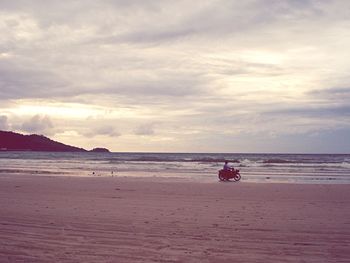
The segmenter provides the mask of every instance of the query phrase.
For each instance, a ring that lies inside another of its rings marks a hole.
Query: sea
[[[95,177],[147,177],[185,180],[203,182],[218,182],[218,171],[222,168],[225,160],[229,161],[230,165],[239,170],[242,177],[241,182],[274,183],[301,183],[324,184],[350,184],[350,154],[269,154],[225,153],[110,153],[101,153],[85,152],[81,153],[71,152],[33,152],[27,151],[21,152],[1,151],[0,156],[0,176],[28,175],[43,176],[72,176]]]

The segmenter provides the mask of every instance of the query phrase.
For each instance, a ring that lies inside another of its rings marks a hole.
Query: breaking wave
[[[309,155],[305,154],[253,154],[183,153],[63,153],[24,152],[0,152],[0,159],[1,175],[17,173],[35,174],[55,174],[64,175],[69,174],[87,176],[110,176],[117,173],[121,175],[131,176],[135,175],[150,176],[165,176],[174,175],[182,177],[209,178],[214,181],[218,170],[222,168],[224,162],[229,161],[230,165],[241,170],[244,180],[259,180],[263,178],[277,178],[285,180],[289,178],[317,178],[324,177],[350,182],[350,155],[322,154]]]

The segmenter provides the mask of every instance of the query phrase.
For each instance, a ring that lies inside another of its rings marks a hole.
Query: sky
[[[84,148],[105,147],[112,151],[173,152],[298,153],[350,153],[350,1],[344,0],[181,0],[175,1],[161,0],[0,0],[0,130],[9,130],[27,134],[41,134],[64,143]]]

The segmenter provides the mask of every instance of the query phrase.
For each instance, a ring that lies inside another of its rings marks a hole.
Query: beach
[[[350,262],[350,193],[348,184],[305,184],[253,183],[193,182],[189,180],[169,178],[89,177],[16,175],[3,173],[0,177],[0,262],[319,262]]]

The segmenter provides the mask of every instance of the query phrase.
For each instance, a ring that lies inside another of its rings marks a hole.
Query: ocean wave
[[[293,168],[298,168],[298,167],[303,169],[308,168],[338,168],[346,169],[346,170],[350,169],[350,163],[348,162],[317,162],[319,161],[309,162],[291,161],[283,159],[275,159],[261,160],[257,160],[243,159],[242,161],[241,159],[239,166],[242,167],[248,167],[255,168],[253,167],[268,168],[281,167],[288,168],[286,167]]]
[[[274,158],[276,159],[271,159],[263,160],[263,163],[272,163],[270,164],[277,163],[300,163],[300,161],[298,160],[289,160]]]
[[[350,169],[350,163],[348,162],[344,162],[340,164],[340,167]]]
[[[234,159],[228,159],[218,158],[220,159],[214,158],[200,158],[196,159],[189,160],[190,162],[194,162],[211,163],[225,163],[223,162],[228,161],[230,163],[240,163],[240,160]]]
[[[240,165],[238,166],[243,167],[260,167],[264,165],[261,161],[255,161],[248,159],[244,159],[240,161]]]
[[[198,163],[224,163],[226,160],[230,163],[240,163],[240,160],[234,159],[214,158],[177,158],[151,157],[143,156],[145,157],[133,158],[112,158],[108,159],[109,163],[130,162],[171,162]]]

